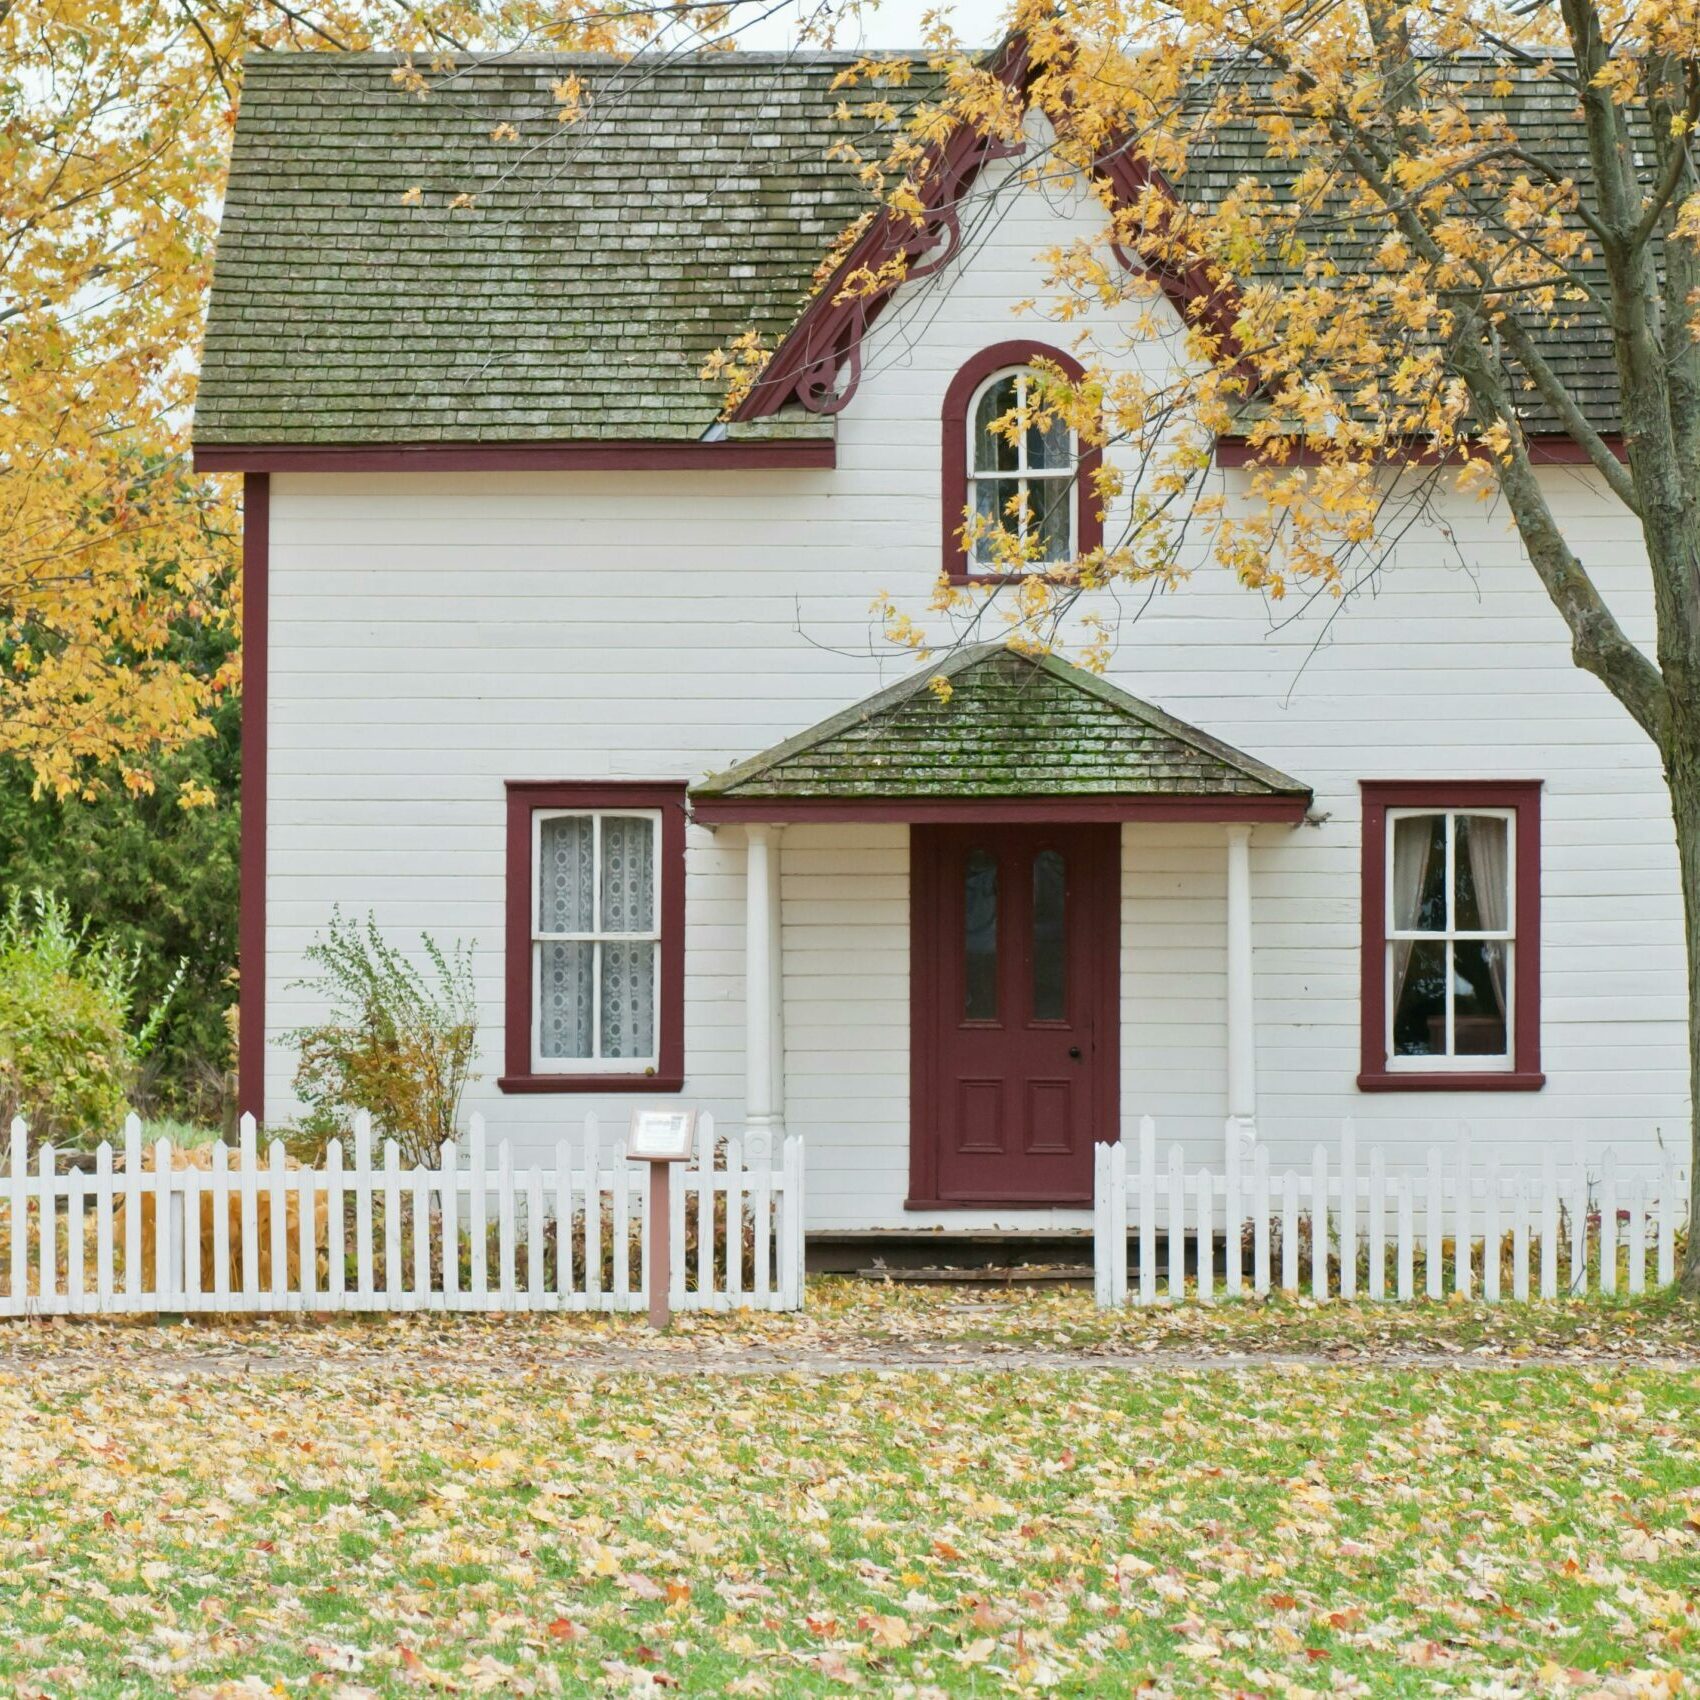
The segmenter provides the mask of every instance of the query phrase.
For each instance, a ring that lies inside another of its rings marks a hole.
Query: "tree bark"
[[[1687,1015],[1690,1086],[1689,1171],[1689,1234],[1678,1284],[1686,1295],[1700,1297],[1700,1175],[1700,704],[1684,705],[1666,751],[1665,765],[1676,835],[1684,906],[1688,997]]]

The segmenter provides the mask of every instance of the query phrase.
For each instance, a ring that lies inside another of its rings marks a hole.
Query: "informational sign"
[[[692,1109],[635,1109],[632,1114],[627,1146],[627,1157],[639,1161],[683,1162],[690,1158],[696,1123],[696,1111]]]

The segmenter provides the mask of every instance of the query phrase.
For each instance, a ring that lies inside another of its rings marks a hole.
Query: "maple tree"
[[[902,233],[938,219],[940,143],[966,126],[1023,156],[1005,188],[1091,186],[1103,208],[1094,233],[1045,254],[1049,295],[1036,308],[1077,328],[1082,378],[1046,370],[1008,431],[1059,417],[1108,455],[1096,481],[1111,522],[1101,549],[996,590],[939,583],[934,613],[971,613],[997,595],[1018,642],[1080,641],[1090,662],[1108,643],[1089,592],[1118,582],[1172,587],[1210,561],[1272,599],[1297,589],[1340,597],[1372,575],[1420,495],[1446,481],[1504,504],[1528,562],[1568,629],[1573,662],[1601,681],[1655,746],[1668,785],[1685,903],[1694,1159],[1700,1159],[1700,347],[1694,334],[1700,309],[1700,10],[1689,0],[1563,0],[1555,5],[1413,0],[1021,0],[1010,50],[990,58],[961,51],[939,25],[928,68],[930,83],[886,157],[860,163]],[[1657,637],[1650,649],[1630,638],[1598,579],[1599,546],[1568,537],[1531,419],[1540,417],[1632,517],[1643,544]],[[1599,332],[1619,418],[1608,434],[1596,391],[1561,356],[1567,338]],[[1034,545],[1011,515],[965,523],[996,566],[1030,568]],[[1210,193],[1199,182],[1224,133],[1252,138],[1268,166]],[[898,286],[908,255],[823,275],[823,288],[877,297]],[[1244,486],[1227,496],[1208,477],[1224,436],[1245,443]],[[745,347],[722,361],[738,394],[759,374],[761,355]],[[929,642],[924,625],[886,606],[889,634],[918,648]],[[903,86],[913,67],[871,61],[852,74]],[[1084,329],[1088,308],[1110,316],[1120,341]],[[1700,1293],[1700,1248],[1691,1237],[1683,1282]],[[1691,1160],[1694,1219],[1700,1220],[1700,1160]]]
[[[61,795],[96,790],[114,770],[133,790],[149,789],[161,754],[207,732],[209,708],[239,682],[237,659],[208,673],[183,658],[182,631],[237,621],[238,481],[195,475],[187,450],[195,371],[223,180],[245,53],[287,49],[337,51],[381,46],[398,52],[398,98],[412,97],[424,81],[413,64],[504,45],[615,51],[640,45],[682,14],[674,8],[605,6],[592,0],[426,0],[420,4],[374,0],[63,0],[51,6],[0,0],[0,642],[0,753],[28,762],[40,787]],[[697,36],[716,30],[724,11],[685,7]],[[182,800],[207,803],[211,794],[189,785]]]

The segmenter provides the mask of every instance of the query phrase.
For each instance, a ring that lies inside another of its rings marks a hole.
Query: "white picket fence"
[[[1267,1147],[1259,1145],[1247,1174],[1235,1131],[1228,1131],[1222,1172],[1187,1171],[1181,1145],[1172,1145],[1160,1169],[1154,1120],[1145,1117],[1135,1147],[1113,1142],[1095,1147],[1095,1293],[1102,1308],[1269,1294],[1272,1288],[1317,1299],[1414,1300],[1420,1261],[1424,1297],[1479,1296],[1487,1302],[1588,1293],[1645,1292],[1651,1252],[1661,1286],[1674,1279],[1677,1234],[1687,1214],[1687,1180],[1673,1164],[1655,1185],[1638,1176],[1619,1182],[1609,1151],[1591,1176],[1586,1145],[1577,1140],[1562,1167],[1549,1148],[1539,1175],[1502,1173],[1495,1157],[1477,1164],[1466,1142],[1447,1152],[1431,1148],[1418,1172],[1391,1172],[1379,1148],[1360,1167],[1352,1122],[1346,1121],[1335,1156],[1317,1143],[1309,1172],[1271,1173]],[[1129,1236],[1134,1242],[1134,1277],[1130,1287]]]
[[[491,1166],[483,1122],[474,1116],[467,1139],[443,1145],[437,1166],[402,1168],[394,1140],[375,1153],[368,1118],[357,1120],[351,1161],[334,1142],[321,1168],[296,1167],[276,1139],[262,1156],[252,1117],[243,1118],[238,1149],[221,1144],[178,1153],[166,1141],[144,1146],[139,1121],[129,1119],[120,1151],[101,1143],[91,1170],[61,1166],[58,1153],[44,1143],[30,1162],[24,1123],[12,1123],[8,1173],[0,1183],[0,1316],[165,1312],[638,1310],[646,1307],[650,1279],[650,1167],[626,1159],[622,1142],[605,1142],[592,1116],[577,1141],[560,1140],[550,1164],[516,1168],[508,1139],[498,1143]],[[699,1118],[696,1160],[675,1170],[670,1191],[670,1300],[674,1310],[797,1309],[803,1304],[802,1147],[799,1137],[785,1139],[778,1162],[734,1136],[717,1142],[711,1116]]]

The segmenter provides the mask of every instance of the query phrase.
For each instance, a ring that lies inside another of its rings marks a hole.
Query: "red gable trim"
[[[728,797],[691,799],[692,819],[703,826],[755,821],[778,823],[834,821],[978,823],[1035,821],[1040,823],[1137,821],[1234,822],[1272,821],[1290,825],[1302,825],[1309,805],[1309,796],[1118,795],[981,798],[959,799],[926,797],[905,799]]]
[[[240,977],[237,1044],[238,1112],[263,1120],[265,1027],[267,727],[268,664],[269,479],[264,472],[251,472],[244,479],[241,578],[243,640],[239,868],[238,963]]]
[[[763,372],[731,417],[743,421],[770,416],[793,402],[816,414],[835,414],[851,400],[861,380],[861,340],[904,282],[918,281],[953,261],[963,239],[958,214],[963,198],[984,167],[1021,151],[972,129],[960,126],[945,143],[931,150],[920,195],[927,214],[921,224],[883,208],[789,330]],[[1213,282],[1202,267],[1179,269],[1147,266],[1143,260],[1118,248],[1117,255],[1129,269],[1151,274],[1187,324],[1202,324],[1232,349],[1239,297],[1232,285]],[[1151,185],[1173,198],[1167,182],[1118,143],[1095,162],[1095,170],[1110,183],[1119,204],[1130,204]],[[990,70],[1010,87],[1025,86],[1032,72],[1026,40],[1019,35],[1008,38],[993,60]],[[862,269],[873,275],[900,256],[906,263],[902,278],[870,294],[843,297],[846,281]]]
[[[829,439],[721,442],[628,440],[486,443],[213,446],[196,448],[193,463],[200,472],[391,472],[395,471],[666,470],[748,468],[832,468],[836,463],[836,444]]]

